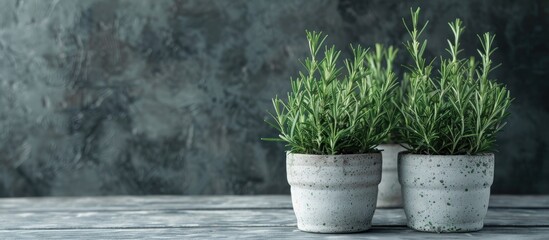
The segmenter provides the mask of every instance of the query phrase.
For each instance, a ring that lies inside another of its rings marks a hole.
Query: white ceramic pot
[[[419,155],[402,152],[399,155],[398,166],[399,180],[401,184],[405,211],[409,227],[419,231],[436,232],[463,232],[476,231],[482,229],[489,202],[490,188],[493,182],[494,168],[494,154],[476,155]]]
[[[367,231],[371,226],[371,222],[375,209],[379,183],[381,179],[381,168],[382,162],[381,153],[360,154],[352,155],[312,155],[287,153],[287,173],[288,181],[291,186],[291,194],[292,202],[297,221],[298,228],[303,231],[322,233],[338,233]]]
[[[398,164],[398,153],[407,149],[398,144],[380,144],[377,148],[382,151],[382,157],[383,161],[382,168],[382,177],[381,182],[379,185],[379,190],[377,202],[377,207],[402,207],[402,201],[401,188],[398,179],[397,162]]]

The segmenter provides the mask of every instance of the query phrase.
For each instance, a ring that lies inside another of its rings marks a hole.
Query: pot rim
[[[398,153],[399,157],[400,155],[417,156],[436,157],[444,158],[455,157],[492,157],[496,154],[492,153],[494,152],[475,154],[476,155],[460,154],[451,155],[433,154],[418,154],[410,153],[410,151],[402,151]]]
[[[396,146],[403,147],[404,149],[403,143],[382,143],[378,145],[377,146],[376,148],[380,146]]]
[[[382,151],[378,150],[377,151],[377,152],[366,153],[356,154],[339,154],[335,155],[323,154],[311,154],[293,153],[289,152],[291,151],[286,151],[286,155],[303,156],[316,156],[335,157],[347,157],[360,156],[364,156],[381,154]]]

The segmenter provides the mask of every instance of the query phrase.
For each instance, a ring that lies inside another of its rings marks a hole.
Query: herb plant
[[[272,101],[275,111],[271,114],[272,120],[265,121],[280,132],[278,138],[263,139],[285,142],[291,153],[332,155],[341,154],[356,154],[378,151],[374,148],[383,141],[394,127],[394,123],[391,119],[393,114],[385,108],[390,104],[390,96],[393,92],[396,84],[396,79],[391,64],[397,51],[392,48],[384,49],[381,45],[377,46],[375,52],[371,53],[366,49],[360,46],[351,47],[352,51],[352,59],[343,60],[345,73],[338,66],[338,61],[341,52],[332,47],[324,47],[323,55],[319,57],[326,36],[316,32],[307,32],[310,55],[303,63],[305,71],[299,73],[298,77],[291,80],[291,92],[288,93],[286,101],[276,97]],[[386,80],[379,81],[380,76]]]
[[[478,50],[480,57],[479,63],[472,57],[468,59],[460,59],[460,37],[464,29],[461,21],[457,19],[449,24],[453,34],[453,40],[448,40],[448,58],[440,57],[440,68],[434,73],[433,61],[428,62],[423,55],[427,45],[427,40],[420,41],[420,37],[428,22],[419,29],[418,24],[420,9],[411,10],[411,27],[403,20],[405,26],[412,39],[404,44],[413,60],[413,65],[409,66],[407,75],[409,80],[404,98],[400,108],[403,118],[403,123],[398,132],[412,153],[421,154],[451,155],[456,154],[479,154],[491,151],[495,141],[496,133],[502,129],[505,124],[504,120],[511,101],[510,93],[504,86],[489,78],[489,74],[495,67],[491,60],[491,56],[495,50],[492,46],[495,36],[489,33],[478,36],[483,49]]]
[[[375,52],[368,52],[367,56],[366,56],[370,72],[371,81],[378,85],[374,88],[378,88],[382,85],[388,83],[396,82],[395,74],[393,68],[394,60],[397,54],[398,50],[391,46],[387,48],[380,44],[375,44]],[[402,100],[403,92],[398,83],[393,90],[387,93],[389,101],[383,106],[386,113],[386,119],[389,123],[386,125],[391,126],[389,133],[382,143],[397,143],[400,141],[397,133],[397,127],[400,123],[400,113],[398,109],[398,105]]]

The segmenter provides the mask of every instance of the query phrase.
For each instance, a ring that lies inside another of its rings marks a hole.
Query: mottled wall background
[[[369,45],[379,41],[401,47],[400,64],[408,61],[401,44],[407,38],[401,19],[416,2],[373,0],[368,1],[332,0],[269,1],[265,0],[243,1],[228,0],[208,1],[137,0],[127,1],[105,0],[0,0],[0,196],[147,194],[251,194],[290,193],[286,182],[283,146],[258,140],[276,134],[263,123],[272,96],[289,91],[289,77],[299,70],[298,58],[306,56],[305,29],[321,30],[330,35],[329,41],[344,49],[350,43]],[[472,54],[478,45],[475,34],[489,31],[497,33],[497,58],[504,66],[492,75],[508,85],[516,99],[506,129],[499,137],[494,193],[549,194],[549,100],[549,57],[549,1],[515,1],[507,0],[467,1],[422,1],[423,19],[430,18],[428,55],[440,55],[450,32],[445,22],[461,17],[467,26],[464,42],[468,54]]]

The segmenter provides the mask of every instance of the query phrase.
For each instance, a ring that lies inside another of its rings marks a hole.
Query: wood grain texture
[[[546,239],[549,234],[549,228],[528,228],[506,227],[486,227],[479,232],[450,234],[446,233],[442,234],[418,232],[404,227],[375,227],[366,232],[351,234],[318,234],[301,232],[294,227],[256,227],[252,228],[246,227],[214,227],[212,228],[169,228],[147,229],[81,229],[59,230],[0,230],[0,236],[6,239],[221,239],[335,239],[408,239],[412,240],[439,239],[506,239],[514,240],[521,239]]]
[[[377,209],[373,221],[374,228],[366,233],[347,235],[324,235],[303,233],[296,229],[296,221],[289,196],[156,196],[138,197],[132,196],[71,198],[67,197],[43,198],[16,198],[0,199],[0,239],[81,239],[174,238],[230,238],[259,239],[267,237],[304,239],[317,238],[359,238],[410,239],[435,238],[443,235],[416,232],[406,228],[406,220],[403,209]],[[485,229],[475,233],[453,234],[444,234],[444,239],[457,239],[465,237],[488,239],[546,239],[549,234],[549,196],[493,196],[485,222]]]
[[[549,195],[492,195],[490,199],[490,207],[511,208],[542,208],[549,209]]]
[[[84,210],[107,211],[144,210],[156,210],[175,209],[179,210],[218,209],[276,209],[281,208],[290,209],[292,208],[290,196],[284,195],[262,195],[260,196],[117,196],[95,197],[57,197],[35,198],[8,198],[0,199],[0,211],[22,211],[26,212],[39,211],[80,211]]]
[[[124,211],[91,211],[53,212],[3,213],[0,222],[0,229],[43,229],[66,228],[113,228],[166,227],[205,227],[209,226],[224,227],[230,226],[235,227],[265,227],[296,226],[296,219],[292,210],[288,209],[268,209],[240,210],[213,210],[209,211],[199,210],[146,210]],[[549,227],[549,210],[517,209],[490,209],[485,220],[485,226],[532,226]],[[372,223],[377,226],[405,226],[406,221],[403,209],[377,209]]]
[[[292,209],[290,196],[284,195],[261,195],[259,196],[135,196],[81,197],[58,197],[36,198],[8,198],[0,199],[0,211],[26,212],[61,211],[114,211],[139,210],[200,210],[223,209]],[[490,208],[534,208],[549,209],[549,196],[520,196],[496,195],[491,197],[490,202]]]

